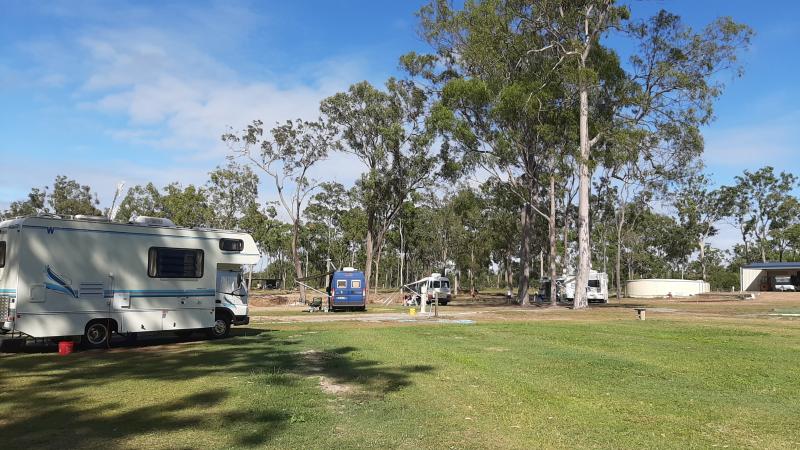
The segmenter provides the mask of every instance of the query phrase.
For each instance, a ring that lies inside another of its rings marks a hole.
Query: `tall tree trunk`
[[[620,219],[617,220],[616,227],[617,248],[615,260],[615,267],[616,299],[622,300],[621,275],[622,240],[622,231],[624,224],[624,210],[620,210]]]
[[[379,268],[381,257],[382,249],[382,245],[379,244],[378,247],[375,260],[375,274],[374,291],[375,295],[377,295],[379,284]]]
[[[473,269],[474,265],[474,246],[471,246],[470,251],[470,266],[469,270],[470,286],[470,293],[473,298],[475,296],[474,277]]]
[[[549,191],[550,209],[548,219],[549,243],[549,253],[548,258],[550,282],[550,291],[549,293],[551,306],[557,306],[556,291],[556,278],[557,274],[556,261],[557,246],[556,241],[556,202],[555,176],[551,174],[550,179]]]
[[[568,261],[569,255],[568,250],[569,246],[569,242],[568,238],[569,234],[569,207],[570,205],[565,202],[564,209],[564,215],[563,238],[563,256],[561,265],[562,267],[562,273],[566,275],[567,269],[570,265]]]
[[[530,247],[531,235],[530,204],[526,203],[521,210],[521,219],[522,229],[520,255],[520,272],[519,281],[518,302],[522,305],[527,305],[529,301],[530,267]]]
[[[705,255],[705,237],[701,235],[699,242],[699,247],[700,256],[699,254],[700,259],[702,274],[702,280],[705,281],[707,280],[707,271]]]
[[[506,288],[509,295],[506,297],[509,302],[513,287],[512,258],[512,247],[508,247],[506,254],[505,272],[506,282]]]
[[[299,220],[293,220],[292,237],[292,255],[296,279],[303,278],[303,274],[299,251]],[[300,291],[300,301],[304,303],[306,302],[306,294],[304,285],[299,285]]]
[[[367,302],[370,292],[369,285],[370,287],[371,280],[373,257],[373,233],[371,227],[368,226],[365,242],[365,251],[366,255],[365,268],[365,277],[366,287],[365,292],[368,298],[365,298],[365,302]]]
[[[578,160],[579,184],[578,215],[578,264],[573,308],[577,309],[586,308],[588,304],[586,292],[591,264],[591,255],[589,229],[589,186],[590,182],[589,167],[590,147],[588,123],[588,91],[584,85],[580,90],[580,116],[579,121],[580,143],[580,156]]]

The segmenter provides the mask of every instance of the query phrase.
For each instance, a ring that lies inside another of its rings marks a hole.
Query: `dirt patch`
[[[286,305],[290,303],[290,297],[283,295],[276,295],[259,294],[255,295],[252,295],[249,300],[249,306],[261,307],[272,306]]]
[[[302,356],[304,363],[304,374],[308,376],[319,378],[319,385],[323,392],[340,397],[355,392],[354,386],[344,383],[337,382],[336,380],[323,374],[324,366],[326,360],[334,359],[338,357],[336,353],[331,353],[314,350],[308,350],[298,353]]]

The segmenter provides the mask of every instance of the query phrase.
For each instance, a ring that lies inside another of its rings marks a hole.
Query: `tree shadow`
[[[318,353],[326,355],[317,362],[309,360],[307,352],[298,351],[295,340],[278,339],[268,330],[238,328],[233,338],[199,343],[196,338],[184,339],[167,336],[154,337],[108,350],[80,351],[66,357],[43,353],[30,353],[0,356],[0,437],[7,448],[35,448],[125,446],[125,440],[135,437],[180,432],[181,437],[195,429],[211,427],[220,431],[228,446],[261,446],[292,426],[291,415],[284,409],[263,405],[245,410],[233,406],[242,402],[241,392],[225,385],[198,392],[195,380],[220,376],[246,378],[257,390],[284,389],[289,391],[307,389],[307,377],[316,375],[355,386],[363,400],[379,399],[388,393],[410,386],[412,374],[435,370],[430,366],[389,366],[379,361],[354,358],[357,347],[340,347]],[[135,394],[115,391],[123,389],[169,389],[164,402],[154,404],[152,395],[140,404]],[[185,442],[170,442],[168,446],[194,448],[201,444],[189,440]],[[225,426],[230,423],[236,424],[239,433]]]

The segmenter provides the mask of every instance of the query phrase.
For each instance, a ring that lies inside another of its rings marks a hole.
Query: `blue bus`
[[[329,306],[329,311],[344,310],[355,310],[366,311],[366,285],[365,276],[363,272],[350,267],[346,267],[339,271],[331,273],[327,289]]]

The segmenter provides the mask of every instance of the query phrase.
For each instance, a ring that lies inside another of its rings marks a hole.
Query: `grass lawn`
[[[652,320],[559,320],[500,323],[389,326],[354,323],[299,324],[260,329],[256,327],[239,329],[235,338],[211,342],[154,341],[159,345],[81,352],[63,358],[53,354],[0,354],[0,437],[3,448],[232,448],[255,447],[290,448],[652,448],[721,447],[794,448],[800,447],[800,322],[789,319],[700,321],[684,318]]]

